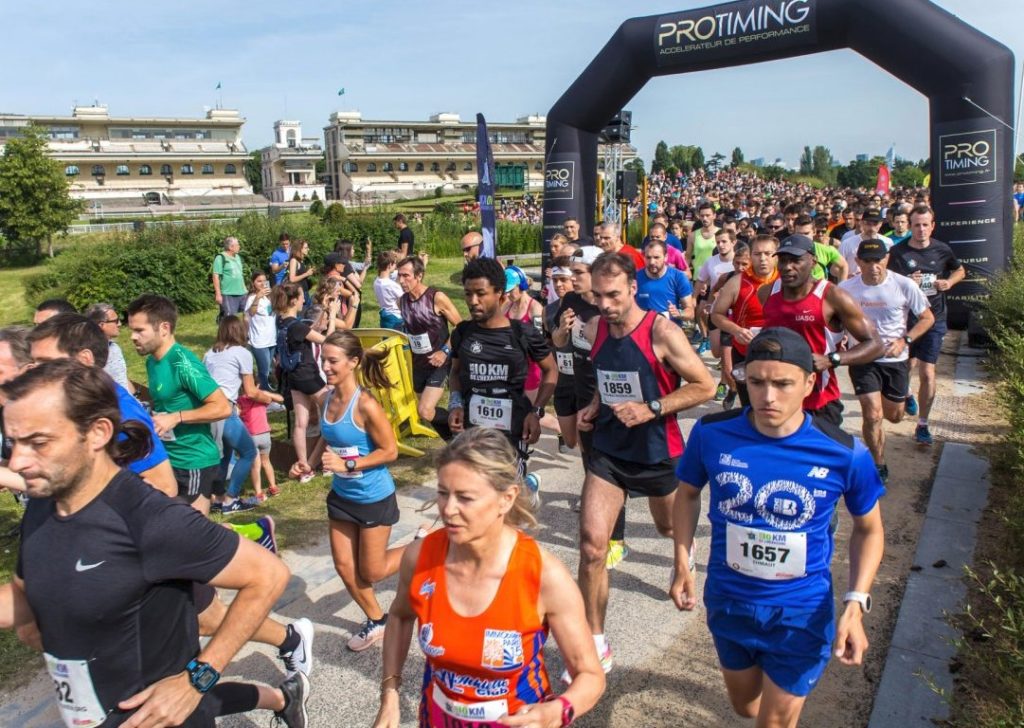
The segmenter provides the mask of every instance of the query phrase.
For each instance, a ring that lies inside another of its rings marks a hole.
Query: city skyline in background
[[[210,7],[191,0],[178,3],[172,17],[154,7],[117,1],[89,8],[86,19],[63,3],[39,7],[17,6],[6,11],[7,55],[28,72],[7,76],[0,112],[70,115],[72,105],[105,104],[113,116],[200,117],[213,106],[238,109],[246,119],[242,137],[250,151],[271,144],[275,119],[301,120],[304,136],[321,138],[331,112],[358,109],[366,120],[421,121],[438,112],[453,112],[470,121],[479,110],[492,122],[506,122],[530,114],[544,114],[586,66],[624,19],[709,5],[695,0],[623,4],[545,3],[529,0],[481,11],[449,2],[430,4],[353,2],[342,10],[320,7],[287,14],[263,0]],[[781,160],[795,167],[804,146],[824,145],[844,164],[860,154],[883,155],[894,145],[897,156],[916,161],[928,156],[928,100],[855,52],[844,50],[760,64],[652,79],[628,105],[634,120],[633,142],[648,168],[657,142],[702,146],[707,157],[740,147],[746,159]],[[1008,0],[938,0],[937,4],[1011,48],[1017,60],[1016,93],[1024,56],[1024,9]],[[103,32],[104,41],[73,55],[53,54],[84,27]]]

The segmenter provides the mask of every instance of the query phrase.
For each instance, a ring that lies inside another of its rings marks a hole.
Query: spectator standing
[[[292,246],[288,266],[287,282],[298,286],[302,289],[304,305],[308,305],[310,301],[309,292],[310,286],[309,278],[316,272],[312,266],[307,265],[305,261],[309,250],[309,243],[304,240],[299,240]]]
[[[108,356],[104,370],[118,384],[134,396],[136,391],[134,385],[129,379],[126,361],[122,350],[116,340],[120,334],[121,322],[116,310],[109,303],[97,303],[88,307],[84,315],[98,325],[108,340]]]
[[[245,313],[248,330],[248,343],[256,364],[257,378],[260,389],[271,391],[269,380],[276,346],[276,315],[270,302],[271,287],[265,272],[257,271],[251,275],[249,293],[245,303]]]
[[[33,319],[33,324],[37,325],[52,317],[62,313],[77,313],[77,309],[66,299],[46,299],[36,307]]]
[[[213,283],[216,303],[220,306],[221,317],[242,313],[246,294],[246,288],[243,270],[243,263],[240,253],[240,244],[237,238],[228,236],[223,243],[223,251],[215,256],[213,263]]]
[[[402,318],[398,303],[403,293],[403,289],[392,277],[397,268],[397,253],[393,251],[383,251],[378,254],[376,264],[377,276],[374,282],[374,292],[379,308],[380,327],[404,331]]]
[[[400,259],[403,259],[414,254],[415,250],[415,237],[412,230],[408,226],[406,218],[403,214],[399,213],[394,216],[393,221],[394,226],[398,231],[398,238],[396,248]]]
[[[256,500],[260,502],[264,501],[267,495],[274,496],[280,492],[276,484],[276,477],[270,457],[272,446],[270,425],[267,417],[268,407],[265,403],[241,394],[238,400],[238,415],[254,443],[259,454],[259,458],[253,462],[250,474]],[[262,486],[261,470],[266,477],[268,487],[264,493]],[[275,393],[269,393],[276,403],[283,401],[283,397]]]
[[[279,285],[284,281],[287,274],[290,257],[290,238],[288,233],[282,232],[279,237],[278,246],[272,253],[269,259],[269,268],[273,278],[273,285]]]

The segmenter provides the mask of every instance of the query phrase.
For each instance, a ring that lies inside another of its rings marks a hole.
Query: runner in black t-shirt
[[[120,464],[140,457],[152,445],[148,431],[142,423],[121,420],[116,394],[106,374],[71,359],[46,362],[3,385],[7,433],[13,443],[10,467],[23,476],[31,499],[21,526],[21,543],[14,582],[0,587],[0,605],[22,605],[19,611],[0,607],[0,628],[16,628],[36,620],[63,719],[67,725],[119,726],[132,716],[167,725],[213,728],[216,717],[261,708],[274,710],[288,726],[306,726],[307,678],[299,671],[275,690],[237,683],[218,683],[219,676],[281,594],[288,581],[288,569],[264,549],[211,522],[188,505],[162,495]],[[200,648],[192,587],[194,580],[238,590],[227,617],[205,647]]]
[[[535,475],[525,473],[529,445],[538,441],[540,434],[539,418],[555,389],[557,370],[550,348],[540,332],[532,326],[509,320],[502,311],[505,295],[505,272],[497,261],[491,258],[478,258],[468,263],[463,272],[462,279],[471,320],[460,322],[451,336],[452,364],[450,380],[449,423],[453,432],[460,432],[464,427],[486,426],[501,430],[507,435],[520,456],[521,472],[531,493],[536,494],[538,483]],[[542,368],[542,380],[533,408],[524,391],[528,365],[532,360]]]

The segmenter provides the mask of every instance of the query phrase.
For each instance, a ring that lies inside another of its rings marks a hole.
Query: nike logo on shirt
[[[83,564],[81,558],[76,562],[75,568],[77,572],[82,572],[90,570],[95,568],[105,563],[105,561],[101,561],[93,564]]]

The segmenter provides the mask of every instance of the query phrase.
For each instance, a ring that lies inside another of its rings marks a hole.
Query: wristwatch
[[[565,697],[558,695],[549,695],[543,702],[551,702],[558,699],[562,706],[562,720],[561,724],[562,728],[566,728],[571,725],[575,717],[574,709],[570,701]]]
[[[841,364],[841,358],[839,352],[832,352],[827,356],[830,366],[833,368],[839,367]]]
[[[346,459],[344,463],[346,471],[350,473],[356,471],[357,463],[355,459]]]
[[[843,600],[844,604],[854,600],[859,603],[864,614],[870,613],[872,606],[872,600],[869,593],[861,592],[851,591],[844,594]]]
[[[199,692],[205,694],[217,683],[220,677],[220,673],[207,663],[198,661],[194,657],[186,666],[191,685]]]
[[[909,335],[905,335],[903,338],[904,341],[908,346],[913,343],[912,339]]]
[[[539,418],[543,418],[545,414],[545,408],[541,407],[536,407],[534,410],[535,415]]]
[[[661,417],[662,413],[662,405],[660,400],[654,399],[645,403],[656,417]]]

